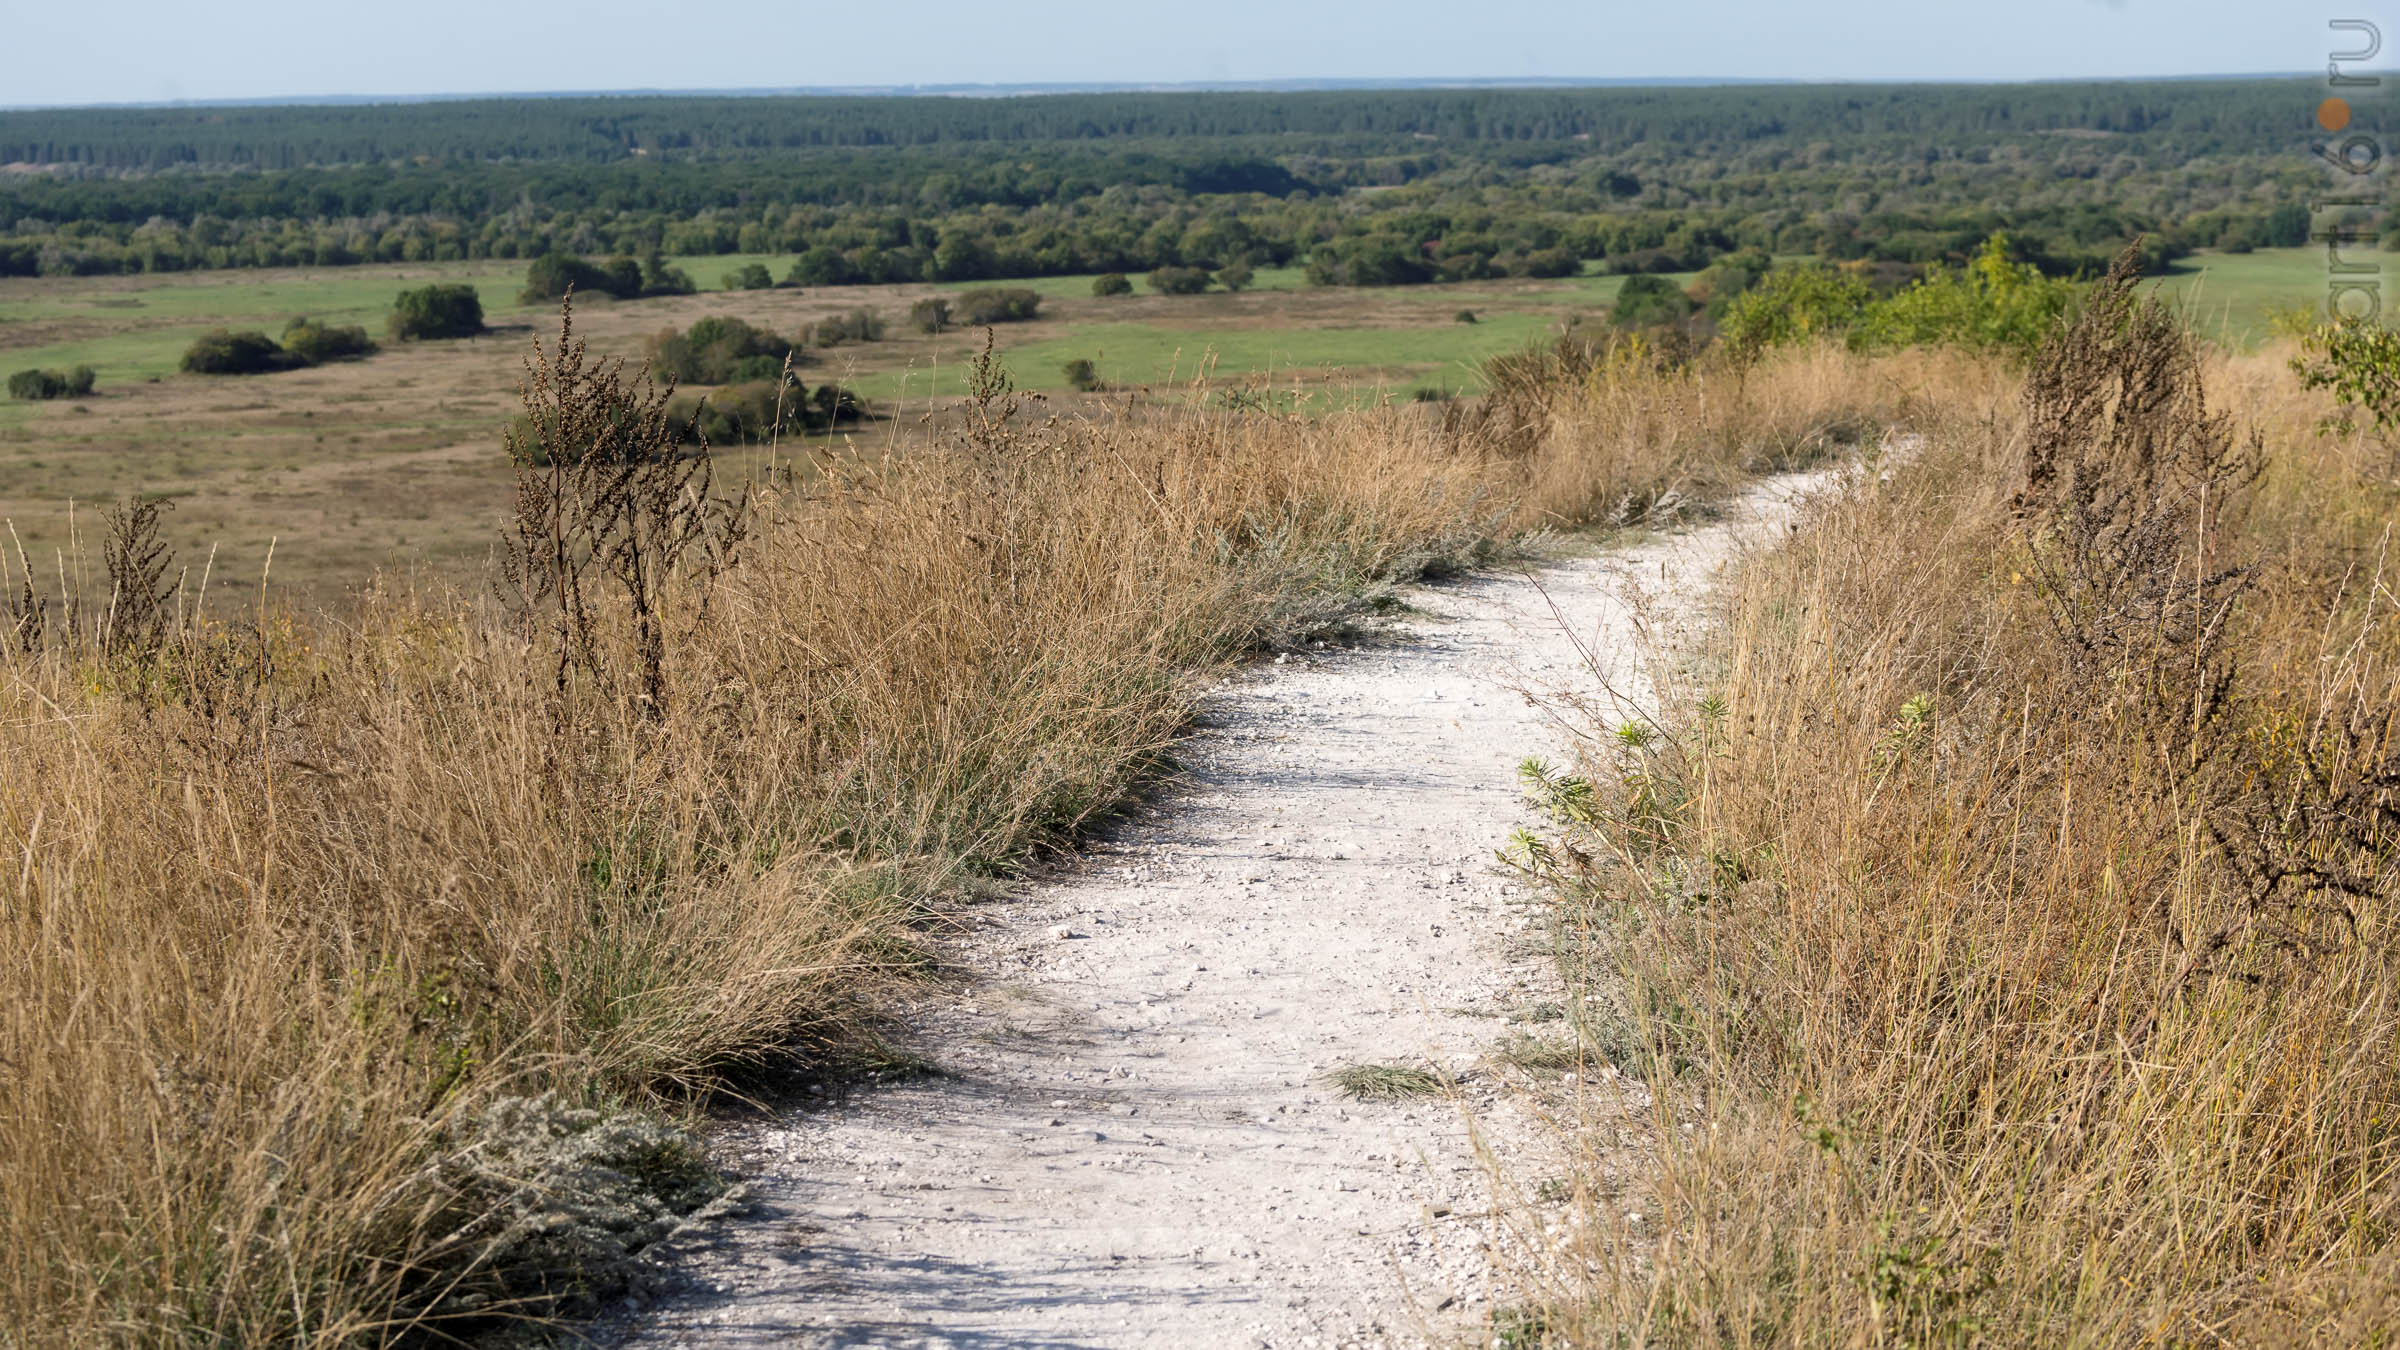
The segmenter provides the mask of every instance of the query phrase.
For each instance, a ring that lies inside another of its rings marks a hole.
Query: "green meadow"
[[[398,289],[436,280],[477,285],[489,316],[505,325],[532,318],[514,303],[524,264],[490,261],[248,272],[231,271],[0,284],[0,362],[12,369],[89,364],[102,371],[104,383],[171,375],[190,340],[214,327],[258,328],[273,334],[295,316],[364,326],[377,335]],[[1536,335],[1544,326],[1521,307],[1536,301],[1544,312],[1610,303],[1624,278],[1590,273],[1533,287],[1474,282],[1381,291],[1390,322],[1342,328],[1313,328],[1296,312],[1283,336],[1163,324],[1077,323],[1071,333],[1028,342],[1002,340],[1029,388],[1063,383],[1050,366],[1078,357],[1093,359],[1112,382],[1153,383],[1187,374],[1211,352],[1218,374],[1267,374],[1296,367],[1392,368],[1473,362]],[[2198,255],[2182,260],[2157,284],[2181,305],[2201,334],[2227,346],[2250,347],[2267,337],[2274,312],[2321,303],[2329,275],[2322,247]],[[763,254],[674,258],[705,293],[721,291],[724,274],[753,261],[780,275],[790,258]],[[1090,299],[1092,276],[1069,276],[1020,281],[944,284],[945,292],[991,285],[1024,286],[1054,302]],[[902,365],[860,372],[863,391],[926,393],[925,373]],[[818,288],[810,297],[902,312],[886,287]],[[1261,269],[1248,293],[1261,296],[1310,291],[1300,268]],[[1486,307],[1517,307],[1429,332],[1419,311]],[[1138,276],[1133,300],[1150,294]],[[742,292],[744,300],[786,292]]]
[[[2271,316],[2295,309],[2322,309],[2328,290],[2329,261],[2322,245],[2297,248],[2263,249],[2244,254],[2198,254],[2178,261],[2159,285],[2163,293],[2175,299],[2198,334],[2223,346],[2253,348],[2271,335]],[[2371,262],[2400,273],[2400,257],[2369,250],[2345,255],[2350,262]]]
[[[1092,361],[1101,380],[1110,387],[1159,389],[1252,376],[1272,388],[1282,381],[1310,387],[1407,394],[1421,388],[1454,393],[1480,388],[1479,364],[1488,357],[1529,346],[1549,332],[1554,321],[1541,313],[1496,313],[1473,324],[1288,328],[1264,326],[1177,327],[1143,323],[1103,322],[1070,324],[1064,333],[1031,341],[995,339],[1018,387],[1037,390],[1066,389],[1065,363],[1080,359]],[[954,359],[946,365],[866,373],[854,382],[864,397],[893,401],[964,394],[964,363]]]

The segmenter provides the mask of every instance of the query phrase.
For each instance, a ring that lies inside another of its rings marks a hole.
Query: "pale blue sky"
[[[933,0],[878,3],[771,0],[414,0],[378,5],[307,0],[255,0],[215,6],[183,0],[122,0],[87,7],[50,0],[0,0],[0,105],[496,91],[985,83],[1251,80],[1320,77],[1747,77],[1863,80],[2118,77],[2321,69],[2331,43],[2327,18],[2370,18],[2400,45],[2389,0],[2353,9],[2346,0],[2077,0],[1713,0],[1380,0],[1376,3],[1255,0],[1055,6]]]

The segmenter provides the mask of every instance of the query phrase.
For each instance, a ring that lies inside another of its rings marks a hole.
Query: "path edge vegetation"
[[[2400,634],[2391,549],[2400,500],[2390,335],[2342,322],[2307,333],[2298,356],[2214,354],[2138,288],[2127,259],[2008,383],[1927,421],[1917,454],[1869,460],[1809,509],[1790,537],[1745,559],[1706,608],[1706,637],[1649,654],[1657,714],[1601,718],[1574,765],[1528,765],[1527,788],[1549,823],[1518,838],[1509,858],[1545,883],[1586,1069],[1609,1082],[1620,1065],[1654,1095],[1632,1120],[1586,1100],[1567,1180],[1552,1185],[1574,1218],[1512,1270],[1523,1300],[1507,1334],[1523,1345],[2344,1345],[2384,1343],[2400,1328],[2393,1236],[2400,1213],[2400,975],[2390,937],[2400,879]]]

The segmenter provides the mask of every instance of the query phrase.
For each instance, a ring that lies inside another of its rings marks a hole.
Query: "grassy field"
[[[70,541],[69,502],[88,508],[133,492],[175,498],[169,533],[186,550],[219,546],[219,583],[251,588],[273,542],[279,582],[309,592],[349,587],[386,568],[464,576],[482,565],[508,485],[498,432],[514,413],[521,358],[554,317],[515,306],[521,264],[473,263],[0,282],[0,369],[92,365],[100,373],[97,398],[40,405],[0,401],[0,511],[36,558]],[[1000,353],[1022,388],[1067,397],[1066,360],[1092,358],[1110,383],[1159,395],[1271,381],[1319,408],[1473,386],[1479,360],[1532,342],[1568,317],[1594,312],[1620,282],[1616,277],[1372,291],[1305,289],[1294,270],[1265,271],[1252,291],[1184,297],[1091,297],[1089,277],[1045,279],[1042,318],[997,330]],[[798,337],[819,319],[864,306],[887,319],[889,340],[810,349],[803,379],[854,386],[886,420],[855,433],[877,443],[908,417],[956,396],[980,332],[917,333],[904,318],[914,300],[962,287],[889,286],[729,292],[579,306],[579,329],[599,351],[639,361],[646,336],[722,312]],[[216,326],[276,331],[297,314],[380,331],[395,293],[433,280],[470,282],[483,293],[492,333],[456,343],[390,345],[367,361],[239,380],[181,375],[176,364],[192,338]],[[704,287],[749,258],[676,259]],[[1458,322],[1460,308],[1477,309],[1479,323]]]
[[[305,315],[329,322],[364,325],[379,336],[398,290],[438,280],[476,284],[491,315],[505,319],[523,279],[523,265],[509,262],[466,263],[188,273],[119,278],[11,280],[0,284],[0,362],[12,369],[90,364],[100,371],[103,388],[174,373],[183,350],[196,335],[217,327],[258,328],[275,334],[293,317]]]
[[[2199,254],[2179,261],[2161,286],[2162,293],[2183,312],[2197,333],[2222,347],[2252,349],[2270,336],[2270,316],[2297,307],[2322,307],[2328,286],[2327,258],[2321,246],[2289,249],[2263,249],[2247,254]],[[2378,260],[2385,255],[2368,253],[2353,260]]]
[[[479,262],[0,282],[0,370],[91,364],[100,373],[98,398],[42,405],[0,401],[0,511],[36,557],[68,542],[70,500],[88,507],[136,491],[176,498],[170,533],[183,547],[220,546],[219,581],[252,586],[272,541],[281,581],[307,591],[353,586],[382,568],[424,568],[459,577],[481,566],[507,486],[497,432],[513,413],[521,357],[552,316],[516,306],[522,263]],[[1159,297],[1137,278],[1135,295],[1098,300],[1086,275],[1020,282],[1045,296],[1040,320],[998,329],[998,348],[1021,388],[1069,398],[1064,363],[1088,358],[1116,397],[1262,387],[1319,410],[1436,390],[1452,394],[1476,389],[1482,359],[1524,346],[1612,301],[1624,279],[1602,275],[1371,290],[1309,288],[1297,269],[1264,269],[1245,293]],[[818,319],[864,306],[888,320],[889,340],[811,350],[805,380],[851,385],[891,420],[855,433],[878,443],[903,419],[954,398],[980,333],[917,334],[904,321],[914,300],[971,286],[896,286],[721,292],[723,274],[755,260],[780,276],[787,257],[737,255],[672,259],[705,289],[696,296],[582,305],[579,327],[600,351],[638,360],[646,335],[723,312],[796,336]],[[395,293],[435,279],[477,285],[495,331],[471,342],[393,346],[363,362],[239,381],[178,374],[179,355],[195,336],[217,326],[276,331],[298,314],[380,331]],[[2190,259],[2162,284],[2203,330],[2238,346],[2264,335],[2269,312],[2323,295],[2323,253],[2302,248]]]
[[[1503,313],[1471,326],[1367,322],[1352,326],[1285,327],[1271,322],[1283,306],[1247,296],[1222,298],[1210,326],[1130,322],[1076,323],[1057,336],[1010,343],[1003,352],[1022,387],[1039,390],[1064,389],[1064,363],[1088,358],[1111,387],[1150,389],[1240,381],[1325,394],[1335,401],[1436,388],[1452,393],[1481,386],[1477,364],[1486,357],[1523,348],[1543,336],[1557,320],[1535,312]],[[964,393],[964,360],[973,350],[972,339],[944,354],[944,364],[864,373],[853,382],[871,400],[950,398]],[[847,351],[829,356],[837,365]]]

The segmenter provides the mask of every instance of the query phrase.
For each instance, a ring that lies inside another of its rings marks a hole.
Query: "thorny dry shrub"
[[[746,530],[748,501],[715,499],[707,443],[686,455],[668,414],[674,388],[658,389],[646,373],[629,385],[620,362],[596,361],[573,335],[571,297],[562,305],[561,333],[555,350],[536,349],[527,362],[523,417],[506,434],[506,448],[518,468],[514,506],[499,565],[519,619],[554,655],[557,688],[563,696],[574,677],[598,681],[611,672],[602,655],[604,614],[622,615],[634,658],[637,698],[653,716],[663,713],[666,614],[661,613],[690,559],[698,575],[680,591],[705,607],[711,579],[730,565]]]
[[[1123,799],[1177,734],[1200,678],[1243,650],[1321,629],[1394,580],[1462,562],[1508,534],[1729,481],[1756,436],[1796,445],[1839,417],[1881,425],[1905,415],[1909,368],[1805,353],[1750,374],[1755,407],[1699,391],[1697,371],[1621,373],[1563,396],[1541,436],[1498,440],[1405,407],[1323,419],[1190,412],[1042,422],[987,364],[967,415],[884,457],[835,454],[751,502],[741,554],[695,463],[656,459],[656,398],[585,362],[570,336],[532,365],[528,423],[550,439],[520,457],[519,567],[506,606],[385,583],[335,619],[201,609],[169,590],[137,508],[105,562],[123,575],[64,597],[15,556],[0,578],[10,623],[0,686],[0,1338],[22,1345],[380,1344],[443,1336],[578,1307],[628,1274],[631,1255],[710,1190],[688,1140],[653,1122],[746,1064],[854,1045],[883,991],[923,975],[926,902],[968,869],[1002,866]]]
[[[1528,1343],[1764,1345],[2365,1345],[2399,1331],[2400,989],[2391,904],[2400,892],[2400,557],[2391,553],[2400,497],[2381,449],[2353,434],[2318,435],[2331,404],[2301,391],[2276,358],[2207,358],[2119,272],[2033,367],[2017,417],[1942,429],[1915,460],[1855,475],[1782,545],[1747,560],[1723,595],[1720,637],[1657,665],[1664,725],[1596,743],[1579,777],[1551,772],[1536,787],[1571,824],[1527,860],[1553,877],[1592,997],[1585,1024],[1630,1031],[1656,1097],[1634,1168],[1597,1123],[1577,1234],[1528,1277]]]

